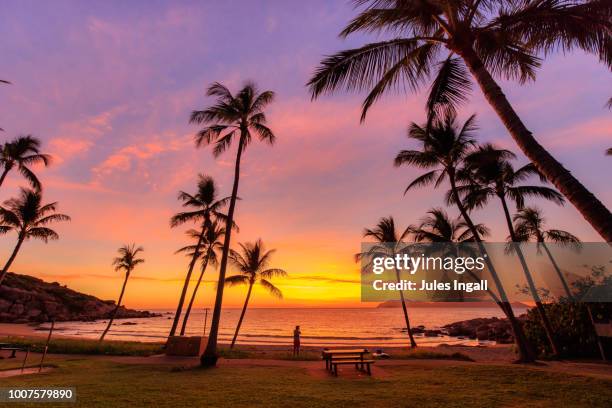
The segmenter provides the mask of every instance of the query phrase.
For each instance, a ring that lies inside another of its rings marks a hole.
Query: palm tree
[[[606,151],[606,155],[611,156],[612,156],[612,148],[608,148]]]
[[[474,115],[470,116],[462,126],[457,125],[455,112],[447,111],[442,115],[437,115],[426,125],[420,126],[414,123],[409,127],[408,137],[420,144],[422,150],[401,150],[395,159],[395,166],[401,166],[407,164],[424,169],[430,170],[410,183],[404,193],[416,187],[421,187],[433,184],[438,188],[447,178],[451,187],[452,201],[459,210],[462,217],[470,230],[479,249],[484,257],[499,294],[499,299],[492,297],[508,318],[512,326],[515,340],[519,354],[519,360],[523,362],[533,361],[535,357],[528,343],[522,327],[515,315],[509,302],[506,292],[494,266],[488,257],[477,227],[469,215],[459,196],[457,172],[462,165],[465,158],[475,147],[474,133],[477,129]]]
[[[124,245],[118,249],[119,256],[114,259],[112,264],[117,272],[123,270],[125,271],[125,277],[119,297],[115,307],[111,315],[107,326],[100,337],[99,342],[103,341],[113,322],[120,307],[127,283],[131,273],[137,265],[143,263],[144,259],[137,257],[139,253],[145,250],[141,247],[136,247],[134,243],[130,245]]]
[[[1,147],[0,154],[0,164],[4,168],[0,177],[0,186],[2,185],[8,173],[16,166],[19,171],[29,182],[34,189],[40,189],[41,185],[38,179],[34,173],[28,166],[33,164],[37,164],[41,163],[47,166],[51,163],[51,156],[46,154],[40,153],[40,140],[34,137],[29,135],[25,136],[21,136],[11,141],[6,143]]]
[[[576,300],[558,264],[546,244],[546,241],[553,242],[559,245],[566,246],[570,246],[579,251],[581,244],[579,238],[566,231],[554,229],[545,229],[545,220],[540,209],[533,207],[526,207],[519,210],[513,217],[515,231],[518,239],[522,242],[526,242],[533,240],[538,243],[538,248],[543,247],[555,271],[561,282],[568,300]],[[587,302],[586,307],[593,326],[598,347],[602,360],[606,361],[605,351],[601,339],[598,335],[596,330],[590,305]]]
[[[259,92],[256,86],[252,83],[248,83],[234,96],[227,87],[219,83],[214,83],[207,89],[207,95],[216,97],[218,101],[214,105],[200,111],[192,111],[190,123],[205,124],[204,128],[199,131],[196,137],[196,143],[198,147],[214,143],[213,154],[216,158],[230,147],[234,139],[238,137],[232,193],[227,214],[226,231],[219,271],[217,290],[208,342],[205,352],[201,357],[201,365],[206,366],[214,366],[218,358],[217,351],[217,342],[226,272],[231,239],[231,226],[233,222],[239,183],[241,158],[244,151],[255,135],[262,141],[273,144],[276,136],[266,124],[267,120],[263,109],[274,100],[274,92],[270,91]]]
[[[362,237],[375,239],[376,243],[366,252],[357,254],[355,260],[358,262],[365,258],[371,258],[383,256],[388,257],[394,257],[403,251],[405,246],[404,240],[410,231],[407,229],[400,234],[397,230],[393,217],[382,217],[373,229],[365,228]],[[399,291],[400,297],[407,333],[409,337],[411,347],[415,348],[417,345],[412,332],[407,308],[404,296],[403,291]],[[399,269],[395,268],[397,283],[401,281]]]
[[[183,336],[185,333],[187,324],[192,308],[194,302],[205,272],[208,265],[217,266],[218,262],[217,256],[217,252],[222,250],[222,245],[221,238],[225,233],[225,228],[219,225],[219,223],[216,219],[206,230],[203,245],[205,246],[204,250],[200,252],[199,257],[201,260],[201,270],[183,319],[180,335]],[[176,252],[187,252],[189,256],[194,256],[197,244],[187,246],[180,249]],[[193,229],[186,232],[190,237],[198,242],[200,232]]]
[[[342,38],[357,32],[374,33],[391,37],[361,47],[339,52],[324,59],[308,83],[313,98],[342,88],[352,91],[370,90],[363,104],[362,121],[370,107],[385,91],[403,88],[417,91],[430,77],[434,77],[427,101],[428,116],[445,109],[453,110],[466,99],[471,86],[470,73],[520,149],[536,167],[580,212],[596,231],[608,242],[612,242],[612,213],[536,140],[507,99],[496,80],[502,79],[517,80],[522,83],[535,79],[537,69],[541,64],[541,57],[560,49],[565,52],[575,49],[597,54],[608,66],[612,66],[611,29],[612,2],[600,0],[535,0],[513,1],[449,0],[430,1],[398,0],[352,0],[362,11],[341,31]]]
[[[48,224],[59,221],[69,221],[70,217],[63,214],[55,213],[59,203],[55,202],[42,205],[42,191],[21,188],[19,197],[10,199],[4,202],[0,209],[1,224],[0,227],[0,234],[5,234],[11,231],[15,231],[18,236],[17,242],[10,257],[5,264],[0,275],[0,283],[1,285],[9,269],[16,257],[23,243],[31,238],[35,239],[39,239],[46,243],[50,240],[55,240],[59,239],[59,235],[52,229],[47,226]]]
[[[197,187],[197,192],[193,195],[180,190],[178,197],[183,203],[183,207],[189,208],[189,211],[181,212],[174,215],[170,220],[170,224],[172,228],[182,225],[187,222],[200,222],[201,225],[196,246],[194,249],[188,269],[169,336],[170,337],[175,335],[181,315],[183,306],[193,270],[198,258],[200,255],[200,250],[205,241],[205,236],[206,232],[212,225],[213,220],[220,219],[225,221],[226,216],[219,211],[227,204],[229,198],[217,199],[217,188],[214,181],[211,177],[200,174]]]
[[[555,229],[545,229],[545,219],[542,214],[541,210],[535,207],[524,207],[517,212],[513,217],[515,234],[518,240],[522,242],[526,242],[532,240],[538,243],[545,251],[561,282],[568,299],[573,299],[573,295],[567,282],[560,268],[546,244],[546,241],[553,242],[557,244],[573,246],[577,248],[580,246],[580,239],[566,231]]]
[[[238,334],[246,312],[251,295],[253,286],[257,283],[267,290],[270,294],[282,300],[282,292],[269,281],[275,277],[286,277],[287,273],[281,269],[268,267],[271,256],[275,251],[274,249],[266,251],[262,241],[259,238],[256,242],[252,243],[239,244],[241,251],[231,250],[229,259],[238,270],[239,275],[234,275],[227,277],[224,283],[229,286],[242,285],[248,285],[247,294],[231,344],[230,348],[234,347]]]
[[[409,226],[408,229],[413,236],[414,242],[443,243],[450,243],[463,244],[475,242],[475,238],[473,233],[467,224],[459,218],[452,220],[442,208],[434,208],[427,211],[427,216],[420,220],[420,224],[416,226]],[[490,234],[489,229],[483,224],[477,224],[475,227],[481,237],[485,237]],[[472,270],[467,270],[468,275],[476,282],[481,280]],[[459,256],[459,247],[449,248],[451,253],[449,255],[455,257]],[[493,291],[487,290],[488,293],[496,302],[500,301]],[[462,247],[463,250],[472,250],[468,247]]]
[[[534,300],[554,355],[559,355],[559,349],[556,342],[553,329],[545,310],[521,248],[517,243],[519,241],[514,229],[507,200],[513,200],[518,210],[523,208],[526,196],[543,198],[554,202],[560,205],[564,203],[563,196],[553,189],[544,186],[516,185],[533,175],[540,176],[542,182],[546,181],[532,164],[528,164],[516,170],[509,160],[516,158],[513,153],[504,149],[498,149],[490,144],[485,144],[466,157],[464,161],[466,166],[461,172],[460,178],[466,183],[459,188],[459,194],[464,196],[465,205],[470,210],[485,206],[491,197],[496,197],[500,200],[510,235],[511,247],[516,253],[526,278],[529,289]]]

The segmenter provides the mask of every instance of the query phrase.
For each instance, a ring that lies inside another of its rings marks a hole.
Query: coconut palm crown
[[[24,241],[31,239],[39,239],[46,243],[50,240],[55,240],[59,239],[59,235],[53,229],[49,228],[49,224],[60,221],[69,221],[70,217],[64,214],[56,213],[58,202],[42,204],[42,191],[36,190],[21,188],[19,196],[5,201],[0,208],[0,216],[1,220],[0,229],[0,234],[5,234],[11,231],[15,231],[18,235],[17,243],[11,255],[7,261],[0,275],[0,285],[17,255]]]
[[[16,167],[19,172],[26,178],[33,188],[38,189],[42,188],[40,182],[35,174],[30,168],[31,165],[40,164],[47,166],[51,163],[51,156],[40,152],[41,141],[34,137],[29,135],[18,137],[4,144],[0,150],[0,165],[2,168],[2,172],[0,176],[0,187],[4,182],[6,177],[9,172]]]
[[[521,150],[559,191],[564,194],[596,231],[608,242],[612,242],[612,212],[538,142],[512,106],[498,83],[500,79],[517,80],[522,83],[534,79],[542,58],[556,51],[566,52],[577,49],[597,55],[608,67],[612,67],[612,2],[605,0],[512,0],[505,1],[474,0],[353,0],[359,13],[341,32],[341,38],[357,33],[378,35],[379,40],[357,48],[342,51],[324,58],[307,84],[313,98],[341,89],[369,92],[362,105],[362,121],[368,110],[385,92],[401,90],[417,91],[425,84],[430,84],[426,105],[428,120],[442,111],[455,111],[457,106],[466,101],[471,87],[470,74]]]

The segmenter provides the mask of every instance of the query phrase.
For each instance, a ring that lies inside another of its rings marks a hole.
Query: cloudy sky
[[[241,241],[262,238],[270,248],[277,248],[272,265],[285,268],[292,278],[277,282],[286,295],[282,304],[262,292],[255,292],[253,306],[359,306],[358,270],[351,257],[359,250],[362,228],[374,225],[381,216],[394,215],[402,226],[415,222],[432,206],[441,206],[443,191],[423,190],[401,195],[408,182],[419,174],[418,170],[391,166],[397,150],[411,146],[405,136],[408,123],[423,120],[424,95],[389,95],[374,107],[364,125],[359,125],[359,105],[364,95],[344,94],[311,102],[304,84],[323,55],[364,43],[364,36],[341,41],[336,35],[355,12],[346,1],[201,1],[195,2],[121,1],[4,1],[0,22],[0,78],[13,82],[0,88],[0,137],[8,139],[24,133],[38,136],[55,159],[53,167],[37,170],[45,186],[45,201],[59,201],[61,211],[72,216],[72,223],[56,226],[62,240],[50,243],[26,242],[12,270],[64,283],[76,289],[107,299],[116,298],[122,278],[109,265],[118,246],[133,241],[145,247],[146,263],[134,272],[125,299],[129,307],[172,307],[178,296],[188,260],[172,253],[186,242],[181,229],[171,230],[167,219],[180,208],[175,196],[179,190],[193,191],[198,172],[214,176],[224,196],[230,193],[234,150],[215,160],[208,149],[196,149],[192,140],[197,127],[188,124],[189,113],[212,102],[204,96],[205,86],[217,80],[236,90],[247,78],[278,94],[267,115],[278,139],[275,147],[253,144],[245,154],[237,215]],[[612,117],[604,107],[612,85],[610,74],[593,56],[577,53],[549,57],[539,72],[537,82],[522,85],[502,81],[505,92],[537,138],[608,206],[612,207],[611,162],[602,152],[612,145]],[[478,113],[479,138],[519,152],[478,90],[461,116]],[[588,242],[600,239],[574,209],[536,203],[545,210],[551,226],[569,230]],[[474,217],[490,225],[498,241],[506,237],[499,209],[493,206]],[[0,191],[0,200],[10,198],[25,181],[14,173]],[[198,305],[212,305],[215,273],[210,271]],[[0,240],[0,256],[8,257],[16,237],[8,234]],[[243,287],[229,290],[226,305],[235,306],[242,302]]]

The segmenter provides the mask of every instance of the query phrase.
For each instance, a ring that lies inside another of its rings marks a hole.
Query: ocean
[[[301,325],[302,345],[311,346],[365,346],[369,347],[400,346],[407,344],[407,334],[401,330],[404,326],[401,308],[356,308],[352,309],[288,308],[256,308],[247,310],[238,339],[237,344],[250,345],[291,345],[293,340],[292,334],[295,326]],[[150,310],[162,315],[154,318],[116,320],[106,337],[107,339],[149,342],[159,342],[164,341],[171,327],[174,310]],[[504,317],[499,308],[489,305],[481,307],[417,307],[408,309],[412,327],[422,325],[429,329],[435,329],[452,322],[480,317]],[[108,322],[101,320],[93,322],[58,322],[55,326],[57,333],[66,336],[81,338],[98,338]],[[219,337],[220,343],[230,343],[241,309],[224,309],[222,315]],[[479,341],[445,336],[433,337],[425,337],[421,335],[416,337],[417,344],[434,346],[443,343],[450,344],[477,345]],[[205,309],[197,309],[192,312],[186,335],[203,335],[205,328]],[[210,319],[213,311],[209,309],[206,330],[210,329]],[[526,311],[518,308],[514,311],[518,315]],[[44,324],[41,329],[48,328]]]

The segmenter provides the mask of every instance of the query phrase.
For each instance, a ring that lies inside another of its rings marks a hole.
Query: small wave
[[[323,340],[327,339],[332,340],[392,340],[397,338],[384,336],[385,337],[365,337],[343,336],[300,336],[301,339]],[[292,339],[294,336],[284,335],[278,335],[256,334],[240,334],[239,337],[267,338],[275,338]]]

